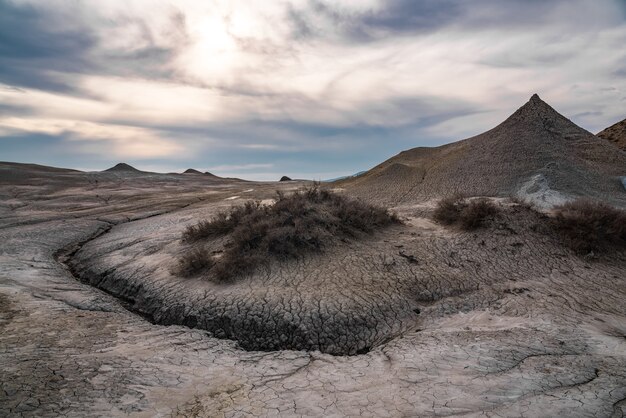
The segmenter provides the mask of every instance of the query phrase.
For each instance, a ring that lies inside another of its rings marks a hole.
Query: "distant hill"
[[[625,119],[605,129],[597,134],[598,137],[605,139],[614,143],[618,147],[626,152],[626,119]]]
[[[186,170],[185,170],[183,174],[196,174],[201,175],[202,173],[200,171],[190,168]]]
[[[323,182],[334,182],[336,181],[348,179],[360,176],[361,175],[367,173],[367,170],[363,170],[365,171],[360,171],[354,174],[345,176],[341,176],[336,178],[324,180]]]
[[[497,127],[474,137],[435,148],[419,147],[402,152],[358,177],[342,180],[337,184],[347,187],[352,193],[390,204],[408,203],[458,193],[474,196],[497,196],[520,195],[546,204],[557,203],[565,196],[581,195],[609,199],[626,204],[626,197],[619,176],[626,176],[626,154],[616,150],[614,146],[579,127],[556,111],[534,94],[528,102]]]
[[[205,172],[201,172],[197,170],[191,168],[186,170],[184,173],[185,174],[201,175],[215,180],[223,180],[224,178],[215,175],[207,171]]]
[[[70,184],[75,185],[81,182],[80,178],[86,173],[78,170],[45,166],[36,164],[5,162],[0,162],[0,185],[23,185],[38,184],[42,182],[49,184]]]
[[[79,173],[82,171],[74,169],[60,168],[35,164],[26,163],[4,162],[0,161],[0,170],[16,169],[27,170],[39,172],[44,173]]]
[[[125,163],[119,163],[114,166],[108,169],[104,170],[106,172],[129,172],[139,173],[143,172]]]

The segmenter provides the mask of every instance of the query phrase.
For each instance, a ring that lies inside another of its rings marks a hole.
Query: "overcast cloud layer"
[[[307,178],[330,178],[366,169],[407,148],[443,144],[480,133],[496,125],[536,93],[585,129],[595,132],[626,117],[626,8],[624,0],[423,0],[389,0],[335,1],[326,0],[216,1],[184,0],[0,0],[0,160],[27,162],[92,170],[103,169],[123,160],[145,170],[178,171],[192,167],[220,175],[259,179],[276,179],[283,175]]]

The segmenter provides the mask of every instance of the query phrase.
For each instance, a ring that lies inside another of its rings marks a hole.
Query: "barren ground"
[[[232,284],[218,285],[195,279],[181,279],[169,273],[177,255],[185,250],[178,239],[185,226],[222,208],[249,198],[269,199],[277,188],[292,189],[300,183],[267,183],[225,182],[196,175],[145,175],[23,172],[0,183],[0,416],[515,416],[622,417],[626,412],[626,258],[623,253],[592,260],[575,256],[541,230],[542,217],[502,200],[504,215],[487,228],[468,234],[444,229],[428,220],[429,202],[395,207],[406,222],[359,241],[351,241],[324,255],[284,264],[274,264]]]

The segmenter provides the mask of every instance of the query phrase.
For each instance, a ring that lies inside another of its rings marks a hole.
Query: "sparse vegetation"
[[[453,196],[442,199],[438,202],[432,217],[438,222],[444,225],[451,225],[456,223],[460,216],[460,214],[465,205],[463,197],[458,195]]]
[[[465,208],[461,211],[459,221],[461,228],[467,230],[475,229],[481,226],[486,219],[493,217],[499,212],[499,208],[492,202],[486,199],[471,200]]]
[[[244,218],[262,210],[260,202],[254,201],[249,201],[241,206],[234,206],[228,210],[219,212],[210,220],[201,221],[197,224],[188,226],[183,233],[182,238],[183,242],[193,242],[204,239],[226,235],[234,230],[241,222]]]
[[[492,202],[486,199],[476,199],[468,201],[461,196],[457,195],[439,200],[432,217],[438,222],[444,225],[455,225],[464,230],[471,230],[480,227],[488,218],[496,216],[500,209]]]
[[[192,248],[181,256],[178,261],[178,265],[175,271],[178,274],[185,277],[191,276],[197,272],[211,267],[214,263],[208,251],[203,247],[198,248]]]
[[[621,249],[626,248],[626,212],[613,207],[606,204],[585,199],[581,199],[555,207],[552,225],[564,244],[580,254],[605,252],[611,249]]]
[[[225,281],[250,272],[270,258],[281,260],[298,258],[308,253],[319,252],[336,242],[359,236],[393,224],[401,223],[399,218],[385,209],[345,197],[320,188],[318,184],[288,195],[278,191],[273,205],[263,205],[259,202],[249,202],[242,206],[236,206],[227,211],[218,213],[213,219],[188,227],[182,235],[183,242],[201,245],[199,241],[228,235],[228,240],[220,256],[213,258],[207,253],[188,253],[179,259],[179,270],[187,275],[208,271],[208,275],[212,280]]]

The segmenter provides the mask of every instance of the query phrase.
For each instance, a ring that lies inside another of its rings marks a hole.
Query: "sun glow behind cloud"
[[[294,177],[323,177],[360,171],[401,150],[414,146],[446,143],[489,129],[536,92],[584,127],[595,131],[622,118],[626,98],[626,33],[623,4],[610,0],[591,3],[582,0],[545,2],[480,0],[469,5],[459,0],[334,2],[318,0],[278,0],[273,2],[166,0],[112,0],[88,3],[65,0],[0,0],[0,67],[0,146],[0,150],[15,159],[58,165],[69,163],[32,152],[18,152],[34,133],[57,137],[70,155],[79,155],[94,168],[104,168],[122,158],[168,171],[181,166],[229,168],[229,174],[241,173],[249,178],[269,179],[279,171]]]

